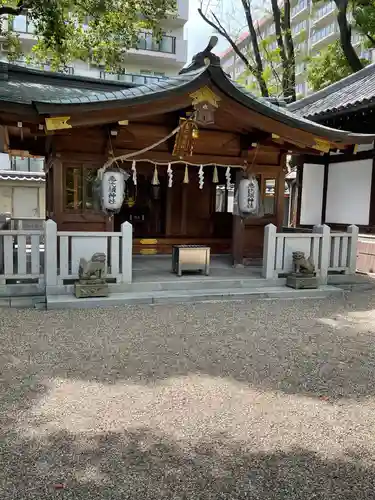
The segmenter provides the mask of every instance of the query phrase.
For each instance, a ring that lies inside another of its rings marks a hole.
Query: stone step
[[[200,290],[233,289],[237,289],[260,288],[274,286],[281,286],[285,284],[286,279],[282,278],[271,280],[266,280],[263,278],[222,278],[200,277],[191,276],[193,277],[183,277],[171,280],[166,279],[162,279],[158,281],[135,281],[131,284],[127,286],[125,292],[136,293],[140,292],[175,291]]]
[[[47,310],[60,309],[74,309],[142,304],[150,304],[192,303],[197,302],[243,300],[276,299],[323,299],[334,296],[342,296],[344,292],[340,289],[329,285],[326,285],[314,290],[296,290],[283,286],[251,288],[242,289],[238,288],[209,289],[201,290],[139,292],[111,294],[110,297],[77,299],[72,295],[56,295],[47,297]]]

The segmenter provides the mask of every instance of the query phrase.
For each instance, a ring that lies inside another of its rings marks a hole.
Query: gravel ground
[[[0,309],[0,500],[100,499],[175,500],[179,499],[338,500],[375,499],[375,293],[350,293],[346,298],[321,301],[272,301],[151,307],[147,306],[54,312]]]

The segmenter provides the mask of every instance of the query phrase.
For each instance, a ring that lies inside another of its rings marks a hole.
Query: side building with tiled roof
[[[42,225],[45,218],[45,200],[46,196],[44,162],[44,157],[25,150],[19,151],[10,148],[4,143],[4,153],[0,153],[0,227],[12,227],[16,229],[31,229]],[[6,63],[0,63],[0,100],[2,104],[2,110],[6,108],[7,96],[11,90],[12,96],[21,106],[31,102],[37,96],[42,99],[57,99],[61,101],[82,98],[88,99],[91,95],[93,100],[98,100],[100,96],[106,93],[136,87],[134,83],[104,80],[42,71]],[[20,122],[20,128],[24,125]]]
[[[326,223],[335,229],[340,229],[351,224],[360,225],[361,232],[370,235],[375,234],[375,154],[374,143],[354,149],[349,153],[324,154],[320,158],[307,155],[296,158],[297,168],[298,197],[295,201],[297,225],[310,227],[316,224]],[[375,131],[375,63],[316,93],[287,106],[288,110],[293,112],[298,116],[311,120],[322,125],[358,133],[370,133]],[[375,237],[365,236],[366,242],[359,241],[357,265],[359,270],[368,271],[375,269]]]

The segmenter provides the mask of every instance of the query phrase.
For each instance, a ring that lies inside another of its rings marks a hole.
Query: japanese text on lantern
[[[111,177],[110,175],[108,182],[109,182],[108,199],[108,203],[112,205],[116,203],[117,186],[117,182],[116,177],[112,175]]]
[[[248,206],[253,209],[254,208],[255,194],[255,189],[254,182],[250,182],[248,186]]]

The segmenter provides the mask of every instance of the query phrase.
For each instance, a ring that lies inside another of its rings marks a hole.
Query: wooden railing
[[[304,253],[306,258],[311,257],[321,282],[326,284],[328,272],[340,272],[348,274],[356,273],[356,255],[358,239],[358,227],[353,225],[348,227],[346,232],[331,232],[327,225],[319,225],[314,227],[311,233],[294,232],[290,233],[278,233],[276,226],[269,224],[265,229],[263,261],[263,277],[270,279],[276,278],[281,275],[285,275],[293,271],[293,252],[300,251]]]
[[[43,243],[44,235],[44,231],[36,230],[5,230],[0,232],[0,285],[23,283],[35,283],[43,287],[44,279],[44,247]]]
[[[107,279],[117,284],[127,284],[132,282],[132,225],[126,221],[121,227],[121,232],[116,233],[108,232],[59,232],[54,221],[50,220],[45,223],[46,246],[45,267],[45,275],[47,291],[51,293],[57,293],[65,287],[71,285],[78,278],[79,262],[81,258],[90,259],[94,253],[102,253],[106,254]]]

